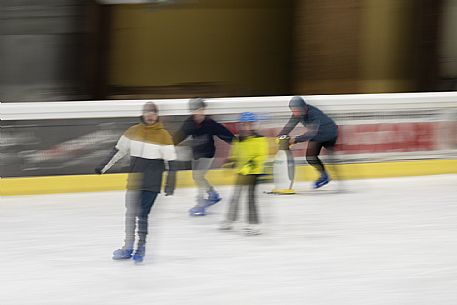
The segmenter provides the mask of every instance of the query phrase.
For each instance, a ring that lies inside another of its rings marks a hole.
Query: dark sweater
[[[298,123],[302,123],[306,127],[309,129],[306,133],[302,135],[295,138],[297,142],[312,141],[321,142],[325,142],[334,139],[338,136],[338,128],[334,121],[319,109],[311,105],[307,105],[308,109],[307,113],[301,117],[298,118],[294,116],[291,117],[288,122],[279,135],[287,135],[295,128]]]
[[[197,124],[193,119],[191,116],[185,120],[181,128],[174,136],[174,143],[177,145],[191,135],[192,139],[191,145],[194,159],[207,158],[213,158],[215,154],[214,136],[216,136],[228,143],[232,142],[234,135],[225,127],[221,124],[218,123],[209,117],[205,117],[204,121],[200,124]]]

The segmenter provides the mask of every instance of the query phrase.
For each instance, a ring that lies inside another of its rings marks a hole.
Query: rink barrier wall
[[[52,194],[57,193],[120,190],[125,188],[126,174],[113,174],[98,176],[90,174],[102,155],[110,150],[123,130],[137,119],[146,100],[113,100],[107,101],[83,101],[32,103],[0,103],[0,117],[2,128],[0,140],[1,159],[0,166],[5,177],[18,177],[0,179],[0,195]],[[340,126],[339,157],[343,164],[338,165],[343,179],[359,179],[457,173],[457,92],[435,92],[429,93],[374,94],[305,96],[309,103],[317,106],[333,117]],[[270,97],[247,97],[208,99],[208,112],[228,126],[237,120],[239,113],[246,111],[258,112],[262,117],[262,131],[270,131],[267,136],[274,137],[277,133],[276,129],[284,124],[290,115],[288,104],[291,96],[274,96]],[[154,100],[160,107],[160,114],[165,120],[188,116],[188,99]],[[216,168],[210,172],[210,180],[217,185],[229,185],[233,179],[233,173]],[[299,166],[297,181],[310,181],[316,178],[316,172],[308,166]],[[192,187],[193,183],[190,171],[179,171],[178,176],[178,187]],[[294,145],[294,153],[298,164],[303,164],[304,146]],[[61,163],[75,164],[72,169],[68,164],[66,168],[58,167]],[[218,152],[227,153],[229,148],[218,147]],[[110,130],[116,121],[121,129]],[[88,129],[84,134],[78,135],[81,128]],[[53,165],[57,170],[47,172]],[[220,155],[218,159],[223,160],[225,155]],[[67,138],[62,138],[62,129]]]
[[[124,190],[126,185],[127,174],[107,174],[105,175],[84,175],[62,176],[33,177],[21,178],[8,178],[0,179],[0,196],[25,195],[46,194],[107,191]],[[342,164],[336,165],[340,180],[413,176],[446,174],[453,174],[457,173],[457,160],[418,160],[416,161],[390,162],[370,163],[348,164]],[[208,174],[208,178],[214,185],[231,185],[234,180],[234,172],[226,169],[211,170]],[[317,177],[317,172],[309,166],[298,166],[296,180],[298,182],[315,180]],[[193,187],[194,185],[190,171],[178,171],[177,188]],[[329,165],[328,168],[331,174],[335,176],[333,165]]]
[[[318,106],[330,114],[349,113],[356,115],[362,115],[368,113],[377,113],[381,114],[393,111],[402,114],[403,119],[408,119],[407,112],[422,112],[429,113],[440,112],[449,109],[455,110],[457,106],[457,92],[431,92],[429,93],[402,93],[368,94],[318,95],[303,96],[310,104]],[[132,117],[139,117],[145,102],[150,100],[119,100],[85,101],[40,102],[26,103],[0,103],[0,120],[6,121],[11,120],[31,120],[66,119]],[[259,112],[268,114],[289,113],[288,104],[291,98],[290,96],[267,96],[265,97],[239,97],[206,99],[208,113],[214,115],[239,114],[245,111]],[[188,99],[155,99],[153,100],[159,107],[161,116],[184,115],[190,114],[188,107]]]
[[[138,117],[145,100],[111,100],[107,101],[84,101],[17,103],[0,103],[1,134],[0,139],[0,170],[3,178],[64,175],[90,175],[101,160],[105,158],[125,130],[138,122]],[[336,148],[339,160],[344,163],[393,162],[404,160],[457,159],[457,92],[435,92],[429,93],[374,94],[304,96],[308,102],[319,107],[331,116],[339,126],[339,137]],[[208,113],[236,133],[239,112],[250,111],[260,114],[259,130],[261,134],[274,138],[290,117],[289,103],[291,96],[272,96],[268,97],[244,97],[208,99]],[[162,122],[173,134],[189,114],[188,99],[153,100],[159,105]],[[228,155],[231,147],[221,141],[216,141],[217,153],[214,167],[219,168]],[[298,165],[306,164],[305,153],[308,143],[298,143],[292,151]],[[112,169],[112,173],[124,173],[128,171],[128,160],[122,160]],[[188,148],[181,146],[177,156],[180,161],[189,161]],[[290,135],[295,136],[305,131],[304,127],[297,127]],[[271,146],[272,155],[275,147]]]

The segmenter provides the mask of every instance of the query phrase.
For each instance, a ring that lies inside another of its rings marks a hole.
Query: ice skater
[[[190,99],[189,106],[192,115],[186,119],[181,127],[174,136],[175,145],[177,145],[190,136],[193,157],[192,164],[192,175],[193,179],[197,185],[198,189],[197,201],[195,206],[189,210],[190,215],[195,216],[202,216],[206,215],[206,209],[210,206],[215,204],[222,199],[214,187],[205,177],[214,160],[215,152],[214,135],[228,143],[232,142],[234,135],[228,129],[205,114],[206,104],[202,98]]]
[[[239,119],[239,137],[233,143],[231,155],[228,164],[233,164],[236,168],[237,173],[235,186],[226,217],[219,228],[222,230],[231,230],[238,217],[240,197],[244,189],[247,189],[248,195],[248,202],[247,225],[244,229],[247,235],[255,235],[260,234],[259,225],[259,219],[256,195],[256,187],[258,183],[259,177],[265,173],[265,163],[268,157],[269,143],[267,139],[257,133],[255,126],[257,119],[256,115],[251,112],[244,112]]]
[[[288,122],[279,134],[279,136],[288,135],[296,126],[299,123],[303,124],[307,130],[305,134],[290,139],[290,145],[302,142],[308,141],[306,153],[306,160],[311,165],[319,172],[320,176],[314,184],[314,188],[319,188],[329,183],[330,179],[329,175],[319,157],[322,147],[326,148],[329,154],[333,157],[336,143],[338,138],[338,127],[334,121],[317,107],[307,104],[302,97],[296,96],[289,101],[289,107],[292,111],[292,115]]]
[[[163,173],[165,169],[165,161],[171,161],[176,159],[176,153],[171,136],[159,120],[158,109],[154,103],[148,102],[144,106],[140,124],[130,127],[119,139],[109,158],[94,170],[101,175],[110,169],[109,168],[126,155],[130,154],[130,166],[127,184],[125,224],[125,239],[123,247],[113,252],[113,259],[118,260],[133,258],[134,262],[142,262],[145,255],[146,239],[148,232],[148,216],[157,197],[161,190]],[[137,247],[134,253],[136,229],[138,233]]]

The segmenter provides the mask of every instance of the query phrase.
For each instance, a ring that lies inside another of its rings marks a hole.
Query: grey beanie
[[[305,101],[302,97],[298,96],[294,96],[290,101],[289,104],[289,108],[300,108],[304,109],[308,106],[307,105]]]
[[[207,105],[206,104],[202,98],[194,98],[189,101],[189,107],[190,111],[195,111],[202,108],[206,108]]]
[[[158,108],[156,104],[152,102],[148,102],[144,104],[143,109],[143,113],[151,112],[158,113]]]

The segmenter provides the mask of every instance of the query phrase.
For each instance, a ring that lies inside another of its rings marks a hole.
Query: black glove
[[[100,175],[102,174],[103,166],[97,166],[94,170],[95,173]]]
[[[165,196],[173,196],[174,194],[174,189],[168,186],[166,186],[165,189]]]
[[[254,168],[258,167],[257,166],[257,163],[253,160],[249,160],[247,164],[251,167]]]
[[[232,169],[236,167],[236,163],[235,161],[231,159],[227,159],[222,166],[222,168],[228,169]]]
[[[255,162],[253,160],[249,160],[241,169],[239,174],[246,175],[252,174],[252,171],[255,170],[256,166],[257,166]]]
[[[279,150],[289,150],[290,146],[291,145],[296,143],[295,141],[297,140],[293,139],[286,135],[282,135],[276,139],[277,144],[278,142]]]
[[[104,161],[94,169],[94,172],[97,174],[103,174],[102,171],[106,164],[108,164],[113,157],[115,156],[119,149],[113,148],[110,153]]]
[[[169,161],[168,164],[168,170],[167,177],[164,189],[165,195],[166,196],[172,196],[174,193],[176,186],[176,173],[177,165],[176,161]]]

